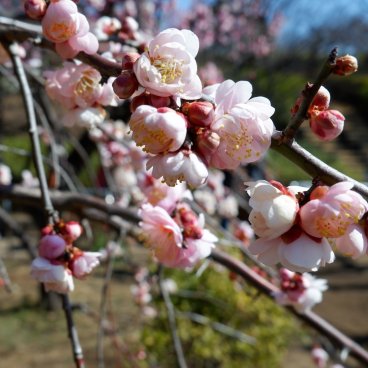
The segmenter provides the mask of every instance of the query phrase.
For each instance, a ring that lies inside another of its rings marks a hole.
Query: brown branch
[[[368,198],[368,187],[361,183],[346,175],[331,167],[319,159],[295,142],[283,143],[280,144],[280,138],[282,141],[282,136],[280,132],[274,134],[272,140],[272,144],[271,148],[278,152],[291,161],[307,173],[313,178],[317,178],[327,185],[332,185],[338,182],[347,181],[354,183],[354,190],[364,196]]]
[[[366,367],[368,363],[368,352],[343,333],[342,333],[321,317],[311,311],[308,311],[303,314],[298,313],[292,307],[286,308],[296,316],[333,341],[342,348],[346,348],[349,349],[351,355],[364,364]],[[258,289],[273,299],[272,293],[279,290],[276,286],[260,276],[245,264],[231,256],[218,250],[213,250],[210,257],[216,262],[224,266],[228,269],[234,272],[249,282]]]
[[[131,209],[127,209],[117,205],[109,205],[103,200],[94,196],[81,193],[66,192],[58,191],[49,191],[52,204],[59,210],[66,210],[78,212],[86,208],[93,208],[101,211],[110,216],[114,215],[118,216],[127,221],[134,223],[138,223],[140,220],[136,210]],[[40,190],[36,188],[25,188],[18,185],[7,187],[0,188],[0,199],[8,199],[15,202],[39,208],[41,206],[40,199]]]

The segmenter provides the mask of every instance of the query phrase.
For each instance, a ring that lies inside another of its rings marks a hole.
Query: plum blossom
[[[247,182],[244,184],[248,186],[246,191],[250,197],[249,204],[252,208],[249,218],[255,233],[259,236],[265,239],[273,239],[288,231],[293,226],[299,207],[299,206],[294,194],[281,184],[275,181],[269,182],[262,180],[254,182]]]
[[[302,272],[315,271],[329,263],[334,262],[335,256],[328,241],[324,238],[312,238],[300,230],[289,239],[280,237],[272,239],[266,239],[260,238],[251,243],[248,249],[254,255],[256,255],[259,261],[267,265],[273,265],[280,263],[286,268],[295,272]]]
[[[311,114],[310,123],[310,127],[312,131],[320,140],[325,141],[330,141],[334,139],[341,134],[344,128],[344,124],[345,118],[338,110],[325,110],[323,111],[315,111]]]
[[[314,346],[311,352],[312,359],[315,364],[317,368],[325,368],[329,359],[329,355],[326,350],[324,350],[321,346],[317,345],[315,346]]]
[[[231,80],[227,80],[219,84],[207,87],[202,92],[213,97],[216,103],[215,118],[210,127],[212,131],[218,134],[220,138],[219,146],[211,158],[210,165],[217,168],[224,169],[234,169],[240,165],[256,161],[260,159],[270,146],[271,142],[271,137],[275,129],[272,121],[270,118],[274,112],[274,109],[267,98],[261,97],[250,98],[252,93],[252,87],[250,83],[245,81],[241,81],[236,83]]]
[[[50,261],[42,257],[38,257],[33,260],[31,267],[31,274],[34,278],[40,282],[44,283],[46,291],[54,291],[60,293],[66,293],[74,290],[74,284],[72,276],[70,270],[66,269],[63,265],[50,263]]]
[[[358,224],[351,224],[346,230],[345,234],[338,238],[334,239],[330,239],[330,242],[333,242],[338,250],[346,256],[349,256],[355,259],[362,255],[366,254],[368,247],[368,242],[367,237],[363,228]]]
[[[10,167],[4,164],[1,164],[0,162],[0,186],[3,185],[10,185],[12,181],[12,176]]]
[[[80,252],[82,253],[78,254],[72,262],[71,269],[73,276],[79,279],[81,279],[92,272],[92,270],[100,264],[99,259],[100,255],[101,256],[99,252]]]
[[[184,199],[192,200],[193,196],[184,183],[180,183],[174,187],[171,187],[164,183],[156,179],[151,175],[147,173],[140,173],[138,176],[138,180],[139,186],[141,190],[145,196],[146,201],[152,205],[161,207],[166,210],[169,214],[173,212],[178,202]]]
[[[92,30],[93,32],[99,40],[107,40],[109,36],[110,36],[118,32],[121,28],[121,23],[118,18],[106,16],[101,16],[95,23]]]
[[[197,36],[192,32],[188,30],[179,30],[174,28],[170,28],[159,33],[148,45],[147,49],[136,62],[133,68],[138,81],[148,92],[158,96],[168,96],[177,95],[182,98],[189,99],[195,99],[201,96],[202,85],[197,74],[197,65],[195,59],[199,49],[199,41]]]
[[[280,291],[274,292],[273,295],[275,298],[276,302],[282,305],[291,305],[300,313],[310,310],[314,305],[322,301],[322,292],[327,290],[327,281],[323,279],[318,279],[307,273],[301,275],[283,268],[279,270],[280,276]]]
[[[178,208],[175,220],[162,208],[158,206],[154,207],[148,203],[141,206],[140,214],[142,218],[141,226],[146,242],[152,249],[156,258],[163,264],[169,267],[174,267],[185,268],[194,266],[200,260],[209,256],[213,247],[217,239],[211,232],[203,228],[204,224],[204,220],[203,215],[198,219],[190,210],[187,206],[182,205]]]
[[[229,219],[237,217],[238,213],[238,205],[237,200],[235,196],[229,194],[224,198],[219,201],[217,205],[217,211],[220,216],[224,218]]]
[[[208,175],[208,171],[206,166],[200,158],[193,152],[189,150],[181,150],[176,153],[170,153],[161,155],[157,155],[148,159],[147,164],[147,169],[152,169],[152,175],[157,179],[161,178],[168,186],[175,186],[179,182],[185,181],[189,187],[197,187],[205,183]]]
[[[242,221],[235,224],[233,229],[233,233],[236,238],[243,242],[244,246],[248,247],[250,243],[254,238],[254,231],[253,229],[247,221]]]
[[[107,83],[100,84],[102,77],[99,71],[85,64],[77,64],[65,62],[63,67],[54,71],[46,71],[44,74],[46,78],[46,91],[49,97],[68,109],[72,109],[78,107],[82,108],[95,107],[95,105],[102,105],[104,106],[117,104],[115,95],[112,88],[112,83],[113,79],[110,78]]]
[[[98,42],[96,36],[89,32],[89,25],[86,17],[78,12],[77,4],[70,0],[55,0],[50,3],[42,20],[42,28],[44,36],[49,40],[55,43],[56,51],[64,58],[73,58],[78,52],[83,51],[88,54],[93,54],[97,52],[98,48]]]
[[[138,146],[144,146],[144,150],[149,153],[156,154],[176,151],[183,145],[187,132],[187,124],[182,114],[180,114],[169,108],[165,107],[156,109],[155,107],[146,105],[140,105],[132,115],[129,123],[132,133],[132,137]]]
[[[345,234],[349,226],[359,221],[368,208],[368,204],[361,195],[351,190],[354,184],[349,182],[340,182],[330,187],[322,186],[317,187],[311,194],[311,200],[300,208],[301,226],[307,233],[314,237],[322,237],[337,238]]]

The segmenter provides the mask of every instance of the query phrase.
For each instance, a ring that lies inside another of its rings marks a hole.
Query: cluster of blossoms
[[[139,212],[142,219],[140,224],[142,231],[142,237],[145,242],[152,250],[155,257],[159,262],[168,267],[187,268],[192,267],[200,260],[209,256],[213,247],[217,239],[210,231],[204,228],[204,215],[197,216],[190,208],[187,204],[178,202],[170,213],[159,205],[153,206],[149,203],[143,204]]]
[[[252,88],[251,83],[243,81],[236,83],[230,80],[209,86],[202,90],[201,82],[197,74],[196,56],[199,48],[198,37],[188,30],[167,29],[156,36],[148,45],[147,49],[142,55],[130,53],[123,58],[123,72],[113,83],[115,93],[121,98],[133,97],[131,103],[132,114],[129,124],[135,142],[151,155],[147,163],[147,168],[152,170],[152,175],[156,178],[160,178],[170,186],[174,186],[177,182],[186,181],[190,187],[198,187],[206,181],[208,176],[207,167],[223,169],[234,169],[240,165],[259,160],[270,146],[274,125],[270,118],[274,112],[269,100],[263,97],[251,98]],[[212,102],[198,101],[204,93]],[[197,100],[192,103],[187,100]]]
[[[42,237],[40,241],[38,252],[39,256],[33,260],[31,268],[31,275],[37,280],[44,284],[46,291],[54,291],[60,293],[66,293],[74,290],[73,276],[78,279],[82,279],[92,271],[99,263],[100,252],[84,252],[72,244],[79,238],[82,233],[82,227],[78,222],[72,221],[66,222],[60,221],[54,225],[49,225],[42,229]]]
[[[261,180],[256,182],[248,182],[247,192],[250,197],[249,203],[252,208],[249,219],[256,234],[259,238],[250,245],[249,250],[262,262],[268,265],[280,263],[286,268],[296,272],[314,271],[328,263],[333,262],[335,257],[331,245],[335,247],[344,254],[355,258],[366,253],[367,249],[367,238],[365,232],[365,219],[364,215],[368,209],[368,204],[362,196],[352,190],[353,184],[349,182],[341,182],[330,187],[326,186],[318,186],[308,193],[305,188],[297,187],[285,187],[278,182]]]
[[[46,91],[49,97],[65,108],[67,112],[64,117],[63,120],[66,125],[70,126],[76,123],[82,126],[98,125],[104,121],[106,113],[102,106],[117,106],[117,100],[112,88],[113,77],[108,79],[107,83],[100,84],[102,78],[100,72],[90,66],[83,64],[77,64],[69,62],[65,62],[63,67],[53,71],[47,71],[43,73],[46,78]]]
[[[47,6],[46,0],[26,0],[24,6],[27,15],[33,19],[42,20],[42,28],[43,34],[47,39],[55,44],[55,48],[59,55],[65,58],[72,58],[82,51],[88,54],[95,54],[99,46],[96,36],[89,31],[89,24],[87,18],[82,14],[78,12],[78,8],[74,1],[70,0],[51,0]]]
[[[282,305],[291,305],[300,313],[310,310],[314,305],[322,301],[322,292],[327,290],[327,281],[323,279],[318,279],[307,273],[301,274],[296,273],[283,268],[279,269],[280,283],[280,291],[274,293],[275,300]]]

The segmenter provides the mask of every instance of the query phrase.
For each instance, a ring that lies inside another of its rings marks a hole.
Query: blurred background
[[[359,59],[359,71],[350,77],[332,76],[324,86],[331,92],[331,108],[342,112],[346,119],[344,132],[334,142],[320,142],[310,133],[307,122],[298,134],[297,142],[327,163],[359,181],[368,181],[368,123],[368,41],[368,0],[250,0],[216,1],[80,0],[77,4],[92,24],[101,15],[113,16],[123,20],[130,16],[138,21],[140,30],[150,36],[167,27],[189,28],[199,36],[200,52],[197,59],[204,84],[213,84],[229,78],[235,80],[249,80],[253,86],[253,96],[267,96],[276,110],[273,120],[278,130],[283,130],[290,118],[290,110],[306,83],[313,81],[332,48],[337,47],[339,55],[352,54]],[[185,348],[190,352],[192,367],[314,367],[309,350],[316,344],[322,344],[332,355],[339,354],[328,342],[303,326],[243,283],[236,284],[231,278],[206,273],[204,279],[194,280],[179,271],[168,271],[166,276],[175,279],[181,290],[189,290],[194,300],[177,296],[172,300],[184,314],[194,310],[217,319],[235,317],[234,326],[258,337],[256,346],[240,340],[225,338],[208,326],[200,327],[184,318],[181,325]],[[36,283],[28,277],[28,255],[18,250],[22,247],[20,239],[0,230],[0,254],[7,264],[16,287],[12,296],[0,289],[0,353],[4,367],[66,367],[72,366],[62,318],[59,310],[40,315],[39,295]],[[145,250],[132,251],[127,243],[122,263],[117,262],[112,283],[114,298],[111,308],[115,322],[106,343],[107,367],[173,367],[174,358],[166,349],[170,343],[163,318],[146,323],[141,321],[141,309],[135,304],[130,291],[135,269],[148,261]],[[364,346],[368,348],[368,323],[366,317],[368,305],[368,260],[353,261],[340,257],[337,262],[318,272],[318,277],[327,278],[330,286],[323,303],[315,308],[317,312]],[[30,150],[21,99],[9,76],[10,70],[0,65],[0,146]],[[72,296],[77,306],[90,305],[89,310],[75,314],[81,329],[81,338],[89,358],[89,366],[97,366],[94,358],[96,328],[94,310],[98,309],[96,290],[103,286],[103,271],[85,282],[77,284],[78,293]],[[310,177],[276,152],[271,151],[259,165],[251,165],[241,169],[255,179],[265,176],[284,183],[309,181]],[[2,148],[0,160],[11,167],[16,182],[21,182],[21,172],[30,167],[30,157],[18,156]],[[24,19],[21,1],[0,0],[0,15]],[[34,215],[21,213],[17,220],[28,233],[33,242],[37,242],[38,232]],[[33,56],[33,68],[37,71],[43,67],[36,62],[42,57],[45,65],[56,65],[60,60],[25,46]],[[207,288],[213,290],[211,298],[230,301],[231,307],[204,299]],[[94,250],[110,239],[102,226]],[[84,168],[79,175],[86,186],[91,185]],[[159,311],[163,308],[157,297],[155,308]],[[247,290],[242,296],[235,292],[243,288]],[[349,361],[346,366],[359,367],[356,363]],[[200,289],[201,295],[192,295]],[[92,159],[92,168],[97,165]]]

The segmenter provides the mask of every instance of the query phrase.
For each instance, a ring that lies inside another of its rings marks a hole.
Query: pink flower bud
[[[81,235],[83,231],[83,229],[79,222],[75,221],[70,221],[66,223],[64,228],[63,231],[63,237],[69,242],[67,243],[71,243],[78,239]]]
[[[326,110],[329,108],[330,100],[330,94],[328,90],[325,87],[321,86],[318,91],[313,100],[310,106],[309,110],[317,110],[321,111]]]
[[[122,69],[125,70],[131,70],[133,69],[133,65],[140,56],[140,54],[132,52],[128,52],[130,53],[124,53],[122,59]]]
[[[99,259],[101,255],[100,253],[96,252],[80,252],[73,261],[70,266],[73,276],[79,279],[83,278],[90,273],[96,267],[100,264]]]
[[[25,13],[29,18],[37,20],[41,19],[45,15],[47,6],[45,1],[43,0],[26,0],[24,4]]]
[[[213,153],[216,151],[220,144],[220,136],[215,132],[208,130],[199,129],[197,132],[197,142],[196,140],[197,145],[196,146],[198,153],[200,153],[202,157],[207,163],[210,162],[210,159]]]
[[[112,85],[115,93],[119,98],[123,99],[127,99],[131,97],[134,92],[138,89],[138,82],[135,76],[133,71],[129,70],[126,70],[122,71],[121,75],[116,78]]]
[[[311,129],[315,135],[324,141],[330,141],[337,137],[342,131],[344,127],[344,122],[345,118],[339,111],[335,110],[324,110],[326,111],[316,112],[311,114],[310,123]]]
[[[41,229],[41,235],[43,236],[47,235],[51,235],[54,231],[53,226],[49,224],[50,225],[48,225]]]
[[[357,59],[353,56],[349,55],[345,55],[336,59],[336,64],[333,70],[333,73],[339,75],[343,76],[347,76],[356,72],[358,68],[358,63]]]
[[[197,126],[204,127],[209,126],[213,122],[214,118],[214,109],[213,105],[209,102],[203,101],[198,101],[200,102],[186,103],[183,107],[183,112],[187,114],[189,120],[192,124]]]
[[[65,251],[66,247],[66,243],[64,239],[60,236],[58,235],[46,235],[41,238],[41,239],[39,247],[39,255],[44,258],[51,260],[55,259],[61,256]]]

